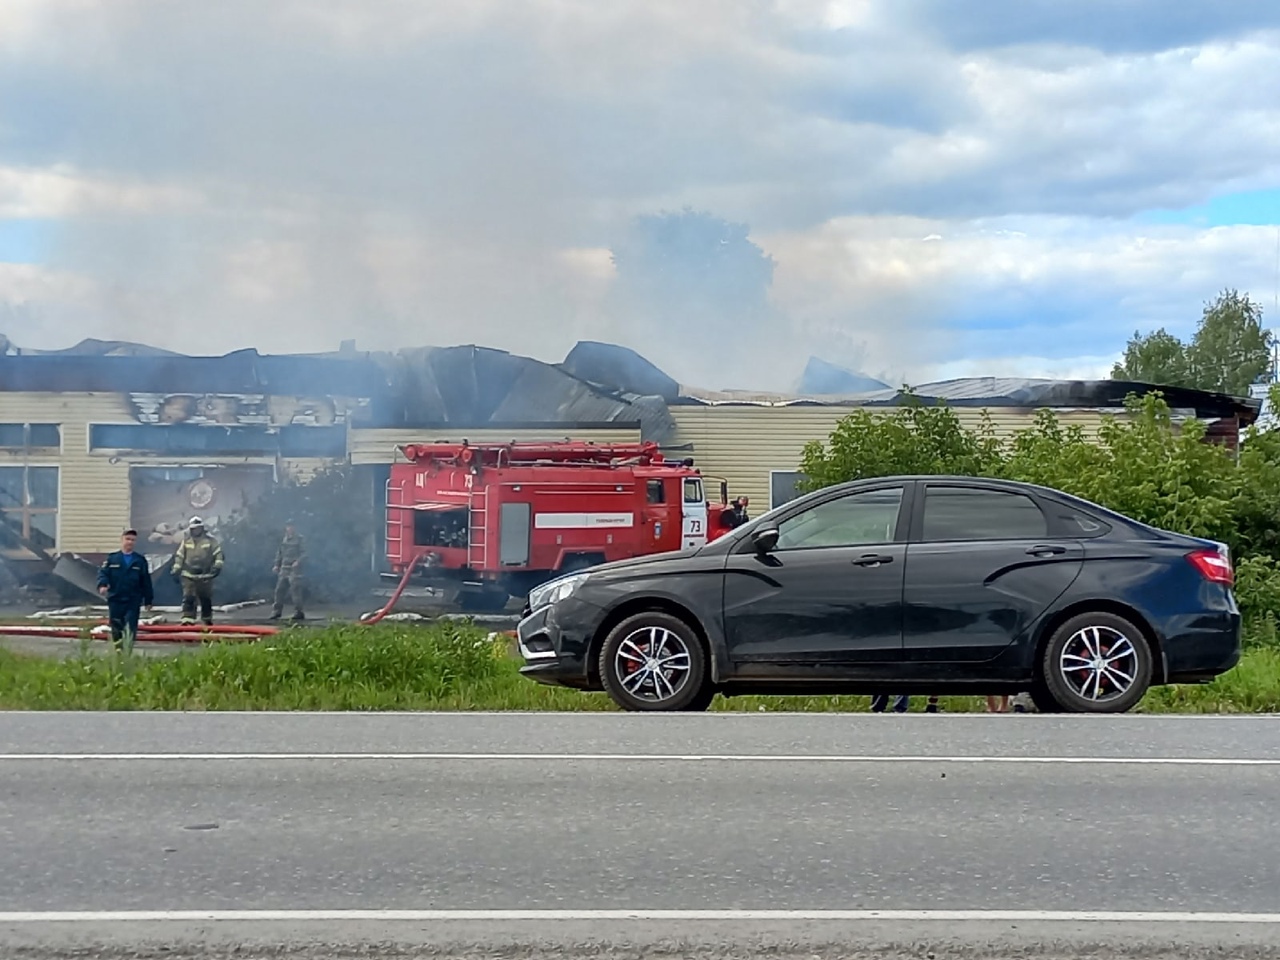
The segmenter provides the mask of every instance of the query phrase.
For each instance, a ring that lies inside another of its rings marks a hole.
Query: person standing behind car
[[[189,522],[189,531],[175,553],[171,568],[174,575],[180,578],[182,586],[182,624],[195,623],[196,605],[199,601],[201,619],[205,625],[213,624],[212,609],[213,582],[221,573],[224,563],[224,556],[219,542],[207,532],[201,517],[193,517]]]
[[[286,521],[284,536],[278,549],[273,570],[278,576],[274,597],[273,611],[270,619],[275,620],[282,616],[286,593],[290,596],[294,607],[293,620],[300,621],[306,618],[303,609],[303,591],[301,563],[305,555],[303,539],[296,531],[293,520]]]
[[[99,569],[97,580],[98,593],[107,600],[112,644],[119,650],[126,636],[130,645],[137,636],[140,612],[144,604],[149,612],[154,604],[154,591],[147,558],[134,549],[137,537],[137,530],[130,529],[121,534],[121,551],[110,553]]]

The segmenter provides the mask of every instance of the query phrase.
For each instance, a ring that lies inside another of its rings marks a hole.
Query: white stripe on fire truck
[[[635,516],[631,513],[536,513],[534,519],[534,526],[538,529],[573,529],[607,527],[633,527]]]

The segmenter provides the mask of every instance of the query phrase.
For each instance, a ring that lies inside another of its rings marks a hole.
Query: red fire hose
[[[210,634],[190,631],[181,631],[170,629],[139,630],[135,640],[146,642],[161,642],[194,643],[206,639],[215,639],[219,641],[254,641],[263,639],[264,633],[237,631],[233,629]],[[43,637],[66,639],[78,639],[82,637],[82,629],[75,627],[52,627],[9,625],[0,625],[0,635]],[[109,634],[89,635],[90,640],[108,640]]]
[[[377,623],[390,613],[408,585],[410,579],[418,561],[417,559],[407,565],[403,575],[397,587],[385,605],[368,618],[361,621],[364,625],[372,625]]]
[[[206,636],[215,637],[219,640],[253,640],[279,634],[279,628],[267,626],[220,624],[215,625],[187,624],[139,624],[136,640],[150,642],[195,642]],[[43,636],[74,639],[79,638],[83,629],[106,625],[106,620],[85,619],[74,625],[0,625],[0,635],[27,636]],[[376,624],[390,613],[408,585],[419,558],[407,566],[397,587],[384,606],[361,622],[366,625]],[[108,639],[100,636],[91,639]]]

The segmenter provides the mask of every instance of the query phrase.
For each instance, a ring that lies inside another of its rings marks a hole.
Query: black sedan
[[[786,504],[699,549],[605,564],[551,581],[532,592],[517,633],[526,676],[543,683],[606,692],[620,707],[638,711],[706,710],[716,694],[1003,694],[1028,691],[1041,711],[1117,713],[1134,707],[1151,685],[1206,682],[1234,667],[1241,655],[1241,619],[1233,594],[1232,558],[1223,544],[1162,531],[1061,492],[1027,484],[961,477],[891,477],[832,486]]]

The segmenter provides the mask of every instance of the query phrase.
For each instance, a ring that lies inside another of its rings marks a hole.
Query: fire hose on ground
[[[196,625],[153,623],[149,624],[139,624],[135,640],[145,642],[198,643],[206,640],[231,641],[253,641],[277,634],[279,629],[273,627],[225,625]],[[0,635],[80,639],[86,626],[0,625]],[[89,628],[89,640],[110,640],[109,626],[106,621],[99,621]]]
[[[189,624],[139,623],[135,640],[143,642],[170,642],[183,643],[198,642],[207,638],[223,641],[250,641],[279,634],[279,627],[221,624],[217,625]],[[68,625],[0,625],[0,635],[35,636],[78,640],[89,621],[80,626]],[[359,622],[363,625],[374,625],[390,614],[408,586],[413,573],[421,558],[407,566],[397,586],[384,606],[373,613],[362,616]],[[108,622],[98,618],[89,629],[90,639],[110,639]],[[515,636],[514,631],[503,631],[504,635]]]

